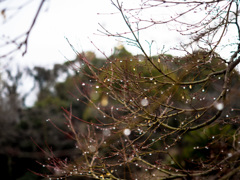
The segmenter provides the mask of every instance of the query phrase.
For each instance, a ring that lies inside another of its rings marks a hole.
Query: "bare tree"
[[[5,51],[0,54],[0,59],[4,58],[7,59],[12,59],[15,55],[16,53],[20,51],[23,57],[27,52],[29,38],[33,28],[34,27],[42,9],[45,2],[45,0],[41,0],[37,9],[35,15],[33,15],[33,18],[30,24],[29,28],[27,28],[26,32],[19,32],[19,34],[14,37],[9,37],[8,35],[2,34],[1,35],[1,42],[0,47],[6,49]],[[2,23],[3,26],[10,22],[10,21],[14,20],[20,12],[25,11],[26,7],[27,6],[33,2],[32,0],[19,3],[20,2],[14,2],[17,4],[13,7],[6,5],[9,0],[7,1],[0,1],[0,8],[2,18],[4,19]]]
[[[86,104],[89,108],[88,119],[81,119],[74,115],[71,110],[64,109],[66,119],[69,130],[58,129],[76,142],[76,147],[79,151],[79,155],[70,162],[57,158],[50,152],[46,152],[50,157],[47,163],[42,165],[53,171],[51,175],[39,174],[51,178],[65,178],[71,176],[83,176],[98,179],[141,179],[145,178],[158,179],[199,179],[207,177],[211,179],[226,179],[239,177],[239,159],[240,155],[239,146],[239,130],[238,119],[239,104],[235,100],[239,92],[239,76],[235,68],[240,62],[239,54],[240,50],[239,14],[239,2],[235,0],[224,0],[188,1],[148,0],[142,2],[138,8],[126,8],[121,1],[110,1],[117,9],[129,31],[118,33],[113,33],[103,27],[102,31],[105,35],[124,39],[130,44],[141,50],[142,55],[133,56],[122,47],[116,48],[113,55],[106,58],[106,63],[100,67],[96,66],[84,53],[78,53],[81,63],[81,67],[73,66],[81,75],[75,79],[77,89],[80,94],[73,94],[76,100]],[[156,56],[150,56],[144,48],[140,39],[139,32],[148,30],[152,27],[166,24],[172,24],[177,32],[190,40],[185,43],[181,43],[177,50],[186,52],[185,56],[179,57],[163,54]],[[221,58],[220,46],[229,33],[234,34],[235,40],[232,44],[232,53],[228,59]],[[139,15],[156,9],[160,12],[163,8],[167,13],[169,8],[174,8],[180,12],[159,19],[153,18],[147,19]],[[189,152],[188,159],[183,159],[185,150]],[[85,98],[88,102],[81,100],[80,96]],[[197,50],[191,51],[192,47],[197,47]],[[202,15],[195,18],[194,14]],[[52,121],[48,121],[58,128]]]

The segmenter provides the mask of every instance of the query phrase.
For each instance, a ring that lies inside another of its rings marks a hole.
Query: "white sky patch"
[[[46,2],[39,17],[38,18],[29,38],[28,49],[28,53],[23,57],[17,57],[15,61],[20,61],[21,64],[30,65],[42,65],[49,66],[50,64],[66,62],[66,58],[71,60],[77,56],[70,47],[65,38],[68,38],[69,40],[78,51],[94,51],[98,56],[103,55],[90,43],[91,39],[95,45],[101,50],[108,55],[111,55],[113,47],[117,45],[119,39],[104,36],[97,30],[102,30],[98,23],[112,33],[129,31],[120,14],[117,9],[113,6],[109,0],[80,0],[52,0]],[[151,51],[152,55],[158,54],[164,45],[168,50],[174,43],[174,46],[188,38],[180,36],[175,30],[175,23],[168,23],[167,25],[159,26],[155,26],[145,31],[140,31],[140,39],[144,48],[148,51],[149,45],[146,41],[150,42],[154,41]],[[0,34],[13,38],[20,34],[24,33],[29,27],[33,19],[41,0],[36,0],[29,4],[15,17],[7,22],[7,18],[11,15],[11,11],[7,12],[6,17],[6,22],[3,25],[4,18],[0,16],[0,21],[1,25]],[[151,8],[140,13],[140,18],[145,19],[152,18],[156,20],[167,18],[184,10],[183,6],[177,6],[177,8],[172,7],[166,8]],[[139,0],[131,1],[123,0],[123,6],[128,9],[131,8],[136,7],[143,2]],[[19,0],[9,0],[0,4],[0,7],[8,6],[15,7],[19,4]],[[234,35],[235,31],[233,33],[228,32],[231,37],[227,36],[222,43],[223,45],[227,44],[227,40],[232,42],[232,39],[236,39]],[[131,46],[127,46],[127,50],[136,54],[141,53],[139,49]],[[225,54],[221,48],[220,55]],[[192,19],[191,13],[189,17],[191,21]],[[171,51],[170,54],[174,54],[175,51]],[[198,19],[198,16],[194,16],[194,18]],[[182,52],[177,51],[178,55]],[[144,22],[139,24],[145,25]],[[230,52],[232,47],[227,51]],[[159,34],[163,34],[163,36],[159,36]],[[4,51],[3,47],[0,51]]]

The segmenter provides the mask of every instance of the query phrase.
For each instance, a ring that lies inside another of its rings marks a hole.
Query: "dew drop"
[[[103,131],[103,135],[106,136],[110,136],[111,135],[111,131],[108,129],[104,129]]]
[[[214,106],[216,109],[220,111],[223,110],[224,106],[224,104],[222,103],[215,103]]]
[[[91,152],[95,152],[96,151],[96,147],[92,145],[89,146],[89,151]]]
[[[123,133],[125,134],[123,135],[129,136],[131,134],[131,130],[127,128],[128,129],[124,129]]]
[[[228,157],[232,157],[232,153],[228,153]]]
[[[145,98],[141,100],[141,105],[143,106],[147,106],[149,104],[149,100],[148,102],[147,97],[145,97]]]

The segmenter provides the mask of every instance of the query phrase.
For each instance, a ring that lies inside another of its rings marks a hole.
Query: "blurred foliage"
[[[0,118],[1,124],[0,133],[1,137],[0,142],[1,148],[0,153],[11,160],[3,165],[7,167],[8,179],[28,180],[29,179],[40,179],[26,170],[32,168],[31,164],[25,164],[21,158],[24,157],[32,161],[45,158],[35,152],[41,152],[35,145],[30,138],[31,136],[37,145],[46,149],[46,143],[55,150],[61,151],[57,154],[61,157],[66,155],[70,158],[75,156],[74,151],[75,145],[68,137],[49,124],[46,120],[51,119],[60,128],[66,130],[65,119],[61,112],[62,107],[67,109],[71,104],[73,113],[76,116],[90,122],[94,122],[96,118],[104,121],[104,117],[97,111],[87,99],[79,94],[78,88],[82,89],[82,83],[87,81],[91,85],[97,87],[99,84],[91,78],[91,71],[79,57],[72,61],[69,61],[62,65],[56,64],[53,69],[47,69],[40,67],[36,67],[32,70],[28,70],[30,76],[34,78],[35,85],[38,89],[37,100],[33,107],[27,108],[23,106],[25,98],[21,98],[17,91],[20,86],[21,71],[15,77],[8,71],[9,81],[2,81],[1,92],[1,102],[5,105],[0,107]],[[154,79],[150,78],[159,74],[156,69],[152,67],[150,63],[144,60],[142,55],[134,56],[123,47],[117,47],[111,56],[106,60],[97,58],[93,52],[86,52],[84,55],[88,61],[92,66],[93,70],[97,72],[101,71],[100,75],[100,79],[107,84],[112,83],[112,87],[116,89],[124,87],[124,83],[114,83],[114,81],[118,81],[127,76],[133,79],[136,77],[142,79],[143,83],[136,84],[132,84],[129,90],[134,98],[134,91],[138,91],[138,89],[146,89],[144,96],[151,96],[162,97],[161,101],[164,102],[171,95],[174,103],[181,107],[188,106],[181,100],[193,98],[189,95],[203,90],[206,98],[205,102],[192,102],[191,105],[196,107],[202,103],[208,103],[208,98],[213,96],[221,90],[217,89],[222,82],[221,77],[206,89],[201,85],[193,85],[190,87],[179,85],[172,86],[161,83],[168,80],[163,75]],[[217,154],[217,150],[231,151],[233,140],[233,136],[238,127],[231,125],[223,126],[219,124],[214,124],[213,126],[188,133],[182,137],[182,141],[179,146],[172,150],[173,157],[180,163],[182,167],[189,169],[195,169],[194,163],[191,159],[202,161],[211,160],[211,154]],[[197,51],[191,55],[183,57],[174,57],[170,55],[161,55],[152,57],[152,61],[157,65],[157,67],[166,73],[175,72],[168,75],[172,78],[177,78],[186,81],[198,80],[207,77],[209,73],[224,69],[226,67],[217,54],[210,60],[206,53],[207,52]],[[85,91],[86,94],[92,102],[97,103],[102,107],[121,106],[106,94],[106,87],[98,87],[96,91]],[[234,72],[231,91],[235,94],[239,94],[239,74],[235,70]],[[21,173],[11,174],[11,168],[17,168],[13,165],[20,162],[20,166],[24,166],[27,169]],[[226,103],[238,109],[240,106],[239,102],[234,96],[230,96]],[[221,118],[224,118],[229,112],[237,118],[238,114],[233,112],[226,107]],[[154,113],[160,102],[155,102],[152,100],[153,104],[149,108],[150,112]],[[152,149],[159,149],[163,144],[157,142]],[[58,77],[66,75],[64,81],[58,82]],[[114,70],[115,74],[113,81],[110,73]],[[174,126],[175,120],[169,120],[169,124]],[[203,62],[197,67],[194,65],[199,61]],[[79,128],[87,128],[79,122]],[[104,71],[100,70],[103,66],[107,67]],[[83,73],[79,74],[80,66]],[[115,63],[110,63],[114,58]],[[184,115],[178,117],[184,119]],[[17,160],[13,157],[20,157]],[[73,73],[69,70],[73,69]]]

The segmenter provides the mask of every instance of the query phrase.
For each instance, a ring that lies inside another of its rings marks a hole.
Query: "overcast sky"
[[[46,2],[42,12],[37,20],[37,22],[31,34],[29,39],[28,52],[24,58],[20,58],[22,63],[30,65],[48,65],[53,63],[66,61],[66,58],[73,59],[75,55],[65,39],[68,38],[75,48],[81,51],[90,50],[94,50],[94,47],[90,44],[90,39],[105,50],[117,43],[112,40],[108,39],[108,43],[103,43],[100,39],[104,37],[94,35],[99,27],[98,23],[107,24],[108,19],[111,20],[111,15],[107,18],[97,15],[97,13],[109,11],[113,10],[109,0],[90,0],[51,0]],[[30,25],[36,11],[37,7],[40,3],[40,0],[35,0],[27,6],[10,21],[3,24],[4,29],[0,30],[1,34],[9,35],[12,38],[24,32]],[[17,0],[8,0],[8,7],[15,7]],[[7,19],[10,15],[11,11],[5,14]]]
[[[19,57],[15,59],[22,64],[30,66],[38,65],[49,66],[55,63],[60,63],[66,61],[66,59],[73,59],[75,55],[66,40],[67,37],[78,51],[94,51],[99,55],[96,49],[90,42],[92,40],[96,46],[108,55],[110,55],[114,46],[119,45],[116,39],[95,34],[101,34],[96,30],[101,29],[98,23],[100,23],[107,29],[113,32],[120,32],[127,28],[123,20],[119,14],[113,15],[108,14],[112,12],[117,12],[117,9],[112,5],[110,0],[48,0],[45,5],[30,36],[28,48],[28,53],[23,58]],[[27,6],[10,21],[5,21],[8,23],[3,23],[3,28],[0,29],[1,34],[9,35],[10,38],[20,34],[29,27],[39,4],[40,4],[40,0],[35,0]],[[151,33],[142,33],[141,38],[150,42],[152,40],[161,41],[161,43],[155,43],[152,48],[153,53],[157,53],[159,49],[161,49],[163,44],[172,44],[176,37],[167,35],[168,31],[167,29],[161,28],[161,34],[158,28],[151,29]],[[140,0],[136,0],[134,1],[124,1],[125,7],[136,6]],[[142,53],[137,48],[129,46],[126,47],[134,54]],[[17,7],[16,0],[8,0],[7,7]],[[10,17],[11,10],[6,14],[6,18]],[[1,21],[4,22],[4,18],[0,17]],[[145,41],[145,45],[147,48],[147,44]]]
[[[106,29],[112,32],[121,32],[127,29],[127,28],[120,14],[112,15],[108,13],[118,12],[116,8],[112,5],[110,0],[47,0],[45,5],[30,35],[28,47],[28,53],[23,57],[19,57],[13,59],[21,64],[32,66],[37,65],[50,66],[55,63],[60,63],[65,61],[68,59],[73,59],[75,55],[66,40],[67,37],[78,51],[94,51],[99,55],[96,49],[89,41],[93,41],[96,46],[108,55],[110,55],[114,46],[118,46],[118,42],[114,38],[98,35],[95,34],[101,34],[96,30],[101,29],[98,23],[102,24]],[[31,3],[23,8],[14,18],[9,20],[9,18],[14,11],[10,9],[13,9],[18,6],[18,3],[23,3],[23,0],[8,0],[0,3],[0,10],[7,6],[9,10],[5,13],[6,17],[0,15],[0,23],[2,24],[0,30],[0,35],[10,36],[10,39],[15,37],[28,29],[33,19],[41,0],[31,0]],[[176,32],[170,31],[167,27],[161,26],[162,27],[156,26],[150,30],[141,32],[140,37],[145,48],[148,49],[148,45],[146,41],[151,42],[153,39],[155,42],[152,47],[152,53],[157,55],[165,44],[168,48],[173,47],[185,39],[180,39]],[[175,9],[167,8],[167,12],[163,12],[165,8],[160,11],[153,8],[145,16],[151,17],[155,15],[162,18],[163,16],[158,15],[171,12],[174,14],[176,10],[179,14],[180,9]],[[123,0],[124,7],[136,7],[141,0]],[[142,53],[137,48],[129,46],[125,47],[134,54]],[[7,49],[1,48],[0,53],[1,53]],[[202,16],[199,13],[194,19]]]

